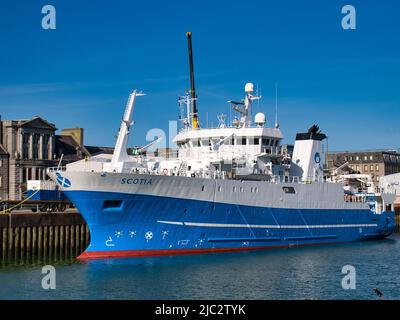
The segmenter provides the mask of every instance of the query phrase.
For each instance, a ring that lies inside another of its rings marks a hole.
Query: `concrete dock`
[[[78,212],[75,210],[73,211],[57,213],[33,213],[28,211],[22,212],[17,211],[10,213],[0,215],[0,260],[5,261],[44,260],[58,260],[74,258],[80,255],[86,248],[89,242],[89,230],[84,220]]]

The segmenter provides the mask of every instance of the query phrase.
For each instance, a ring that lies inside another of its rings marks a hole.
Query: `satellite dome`
[[[266,118],[265,114],[260,112],[255,115],[255,121],[254,119],[255,124],[257,124],[259,126],[264,126],[264,125],[266,122]]]
[[[245,86],[245,91],[246,93],[250,93],[254,92],[254,87],[253,83],[247,83]]]

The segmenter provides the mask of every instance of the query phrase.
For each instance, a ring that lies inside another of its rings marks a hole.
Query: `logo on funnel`
[[[319,164],[321,161],[321,157],[319,153],[317,153],[319,152],[315,153],[314,159],[317,164]]]
[[[57,177],[56,179],[59,184],[63,187],[66,188],[71,187],[71,181],[64,177],[62,177],[60,173],[56,172],[56,177]]]

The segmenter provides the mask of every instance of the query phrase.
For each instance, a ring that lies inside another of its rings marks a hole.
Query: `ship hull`
[[[79,210],[88,224],[91,236],[90,246],[78,259],[169,255],[250,250],[331,244],[383,238],[394,232],[394,212],[375,214],[370,209],[286,208],[245,205],[154,195],[105,191],[65,190],[66,194]]]

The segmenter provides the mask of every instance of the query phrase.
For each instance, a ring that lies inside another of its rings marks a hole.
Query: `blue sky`
[[[274,117],[274,83],[279,83],[279,119],[286,143],[292,143],[296,132],[303,131],[316,122],[329,137],[329,149],[334,150],[353,149],[400,148],[399,120],[400,116],[400,3],[396,1],[365,0],[361,1],[297,1],[293,0],[267,1],[198,0],[194,1],[52,1],[16,1],[4,0],[0,6],[0,113],[3,119],[29,118],[38,115],[56,124],[59,129],[78,126],[85,128],[85,144],[113,146],[128,95],[134,87],[143,90],[148,95],[137,101],[134,117],[136,122],[131,139],[131,145],[144,145],[146,133],[151,128],[168,129],[168,120],[176,120],[179,113],[177,97],[189,87],[186,31],[192,31],[198,104],[201,123],[217,124],[217,115],[221,113],[229,114],[229,106],[225,100],[242,98],[245,82],[252,82],[261,86],[263,99],[255,111],[264,111],[272,125]],[[47,4],[53,4],[57,11],[57,30],[43,30],[41,26],[41,7]],[[355,5],[357,15],[357,30],[343,30],[341,26],[341,8],[346,4]]]

